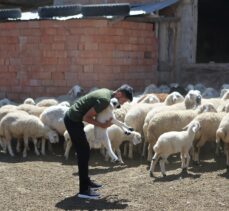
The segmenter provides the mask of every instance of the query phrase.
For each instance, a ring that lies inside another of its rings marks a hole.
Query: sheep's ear
[[[181,129],[183,130],[187,130],[187,129],[189,125],[186,125],[186,126]]]
[[[200,125],[197,121],[197,124],[196,122],[192,128],[192,130],[195,134],[200,128]]]

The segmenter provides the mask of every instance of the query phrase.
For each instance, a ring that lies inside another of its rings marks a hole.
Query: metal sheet
[[[178,2],[180,0],[163,0],[165,1],[155,3],[151,3],[138,5],[132,6],[129,14],[130,16],[139,15],[149,14],[159,10],[165,8]]]

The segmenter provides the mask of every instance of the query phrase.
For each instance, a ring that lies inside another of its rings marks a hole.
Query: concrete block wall
[[[132,85],[136,91],[143,91],[144,87],[152,83],[158,83],[155,75],[157,66],[157,41],[155,37],[152,24],[131,22],[124,21],[114,22],[106,20],[88,20],[79,19],[63,21],[48,20],[0,22],[0,99],[4,97],[17,101],[21,101],[28,97],[55,96],[66,94],[71,87],[77,84],[88,90],[93,87],[105,87],[114,89],[124,83]]]

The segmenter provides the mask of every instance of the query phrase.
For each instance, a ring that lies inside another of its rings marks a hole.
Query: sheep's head
[[[50,129],[46,134],[46,135],[45,139],[46,137],[50,142],[51,143],[58,143],[59,141],[59,137],[57,132],[53,130]]]
[[[175,91],[171,93],[166,97],[165,102],[166,105],[170,105],[175,104],[181,102],[185,101],[184,100],[184,98],[179,92]]]
[[[125,135],[127,135],[129,139],[127,140],[131,140],[134,145],[136,145],[142,142],[141,134],[135,131],[131,131],[127,130],[125,131]]]
[[[72,98],[76,98],[80,96],[84,93],[84,89],[79,86],[80,85],[75,85],[75,86],[71,88],[72,89],[68,92],[68,96],[69,94]]]
[[[201,105],[197,108],[197,112],[198,114],[206,112],[215,112],[216,114],[217,111],[212,103],[208,103]]]
[[[132,143],[135,145],[136,145],[142,142],[141,134],[135,131],[132,131],[133,135]]]
[[[202,98],[201,94],[199,90],[190,90],[186,96],[185,97],[185,105],[187,109],[195,108],[199,105],[201,104],[201,100]]]
[[[116,99],[118,98],[113,98],[110,100],[110,104],[113,109],[120,108],[120,105],[118,100]]]

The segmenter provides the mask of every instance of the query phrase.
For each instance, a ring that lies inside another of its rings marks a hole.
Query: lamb
[[[183,131],[173,131],[167,132],[163,134],[159,137],[157,142],[155,146],[153,148],[155,153],[150,166],[150,176],[153,176],[153,171],[154,173],[155,166],[159,159],[160,159],[160,164],[161,172],[163,176],[166,176],[165,165],[165,163],[169,155],[174,154],[179,152],[180,153],[181,161],[181,165],[182,171],[187,171],[187,169],[189,165],[190,158],[189,151],[191,147],[196,133],[200,128],[200,124],[198,122],[194,122],[188,126],[187,130]]]
[[[123,142],[124,141],[129,141],[136,145],[137,143],[138,145],[141,141],[141,134],[135,131],[126,131],[124,132],[121,128],[116,125],[113,125],[108,128],[107,129],[108,135],[111,142],[112,148],[114,152],[118,152],[117,153],[118,158],[121,163],[124,163],[122,159],[120,148],[120,146]],[[94,133],[94,126],[90,124],[89,124],[85,126],[84,130],[86,134],[88,142],[89,142],[90,146],[90,148],[100,148],[102,147],[102,143],[96,144],[94,140],[95,140]],[[65,130],[64,136],[67,143],[67,145],[65,151],[65,158],[68,159],[70,149],[72,144],[68,133]],[[108,156],[106,156],[107,161],[108,160]]]
[[[218,128],[216,132],[216,142],[219,146],[220,141],[223,141],[224,145],[224,150],[226,154],[226,165],[228,170],[229,168],[229,132],[228,134],[229,128],[229,113],[227,113],[223,118],[220,123]]]
[[[212,113],[204,113],[200,114],[193,119],[189,124],[192,124],[192,122],[199,122],[201,128],[195,135],[194,141],[193,144],[193,161],[198,164],[200,162],[199,159],[200,149],[207,141],[214,142],[216,139],[216,132],[219,126],[221,121],[225,115],[225,113],[224,112],[216,113],[210,112]],[[216,149],[216,153],[218,151],[217,147]]]
[[[42,138],[42,153],[44,156],[45,152],[45,142],[47,138],[52,143],[56,143],[58,140],[58,134],[42,123],[40,119],[38,117],[21,112],[15,111],[17,112],[12,112],[3,117],[0,123],[0,135],[4,138],[5,144],[7,147],[11,156],[14,156],[11,145],[11,140],[12,138],[16,138],[18,139],[23,138],[24,144],[23,157],[27,157],[28,142],[29,138],[32,138],[33,142],[34,142],[35,152],[38,156],[40,154],[37,148],[37,140],[38,138]]]
[[[161,112],[154,115],[154,116],[149,122],[147,130],[143,132],[145,132],[144,137],[145,135],[145,140],[149,143],[148,148],[148,153],[147,160],[150,161],[152,157],[152,149],[157,140],[160,135],[166,132],[173,131],[179,131],[195,118],[198,114],[205,112],[216,112],[216,110],[213,106],[212,104],[205,104],[207,105],[203,105],[199,106],[196,110],[178,110]]]
[[[117,120],[114,115],[113,112],[114,109],[120,107],[118,100],[116,98],[112,98],[110,101],[110,105],[96,116],[96,120],[99,122],[103,123],[112,118],[112,123],[115,124],[124,130],[132,130],[132,128],[128,127],[127,124]],[[94,131],[95,133],[95,141],[98,142],[102,142],[111,158],[113,162],[119,161],[118,158],[113,151],[111,145],[106,128],[97,127],[96,126]]]

